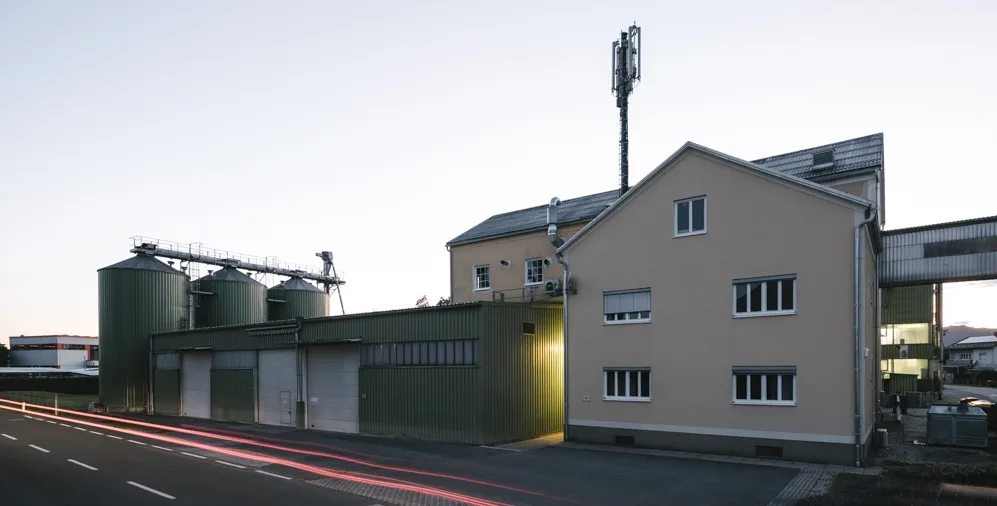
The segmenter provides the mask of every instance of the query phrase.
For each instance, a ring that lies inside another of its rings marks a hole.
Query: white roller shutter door
[[[360,347],[356,344],[337,344],[309,347],[307,351],[307,394],[308,400],[307,409],[308,427],[314,429],[341,432],[354,433],[359,432],[359,409],[358,374],[360,359]]]
[[[210,391],[211,351],[205,352],[184,352],[182,358],[182,404],[183,416],[209,419],[211,414]]]
[[[295,405],[297,393],[296,378],[296,349],[281,349],[279,350],[260,350],[259,355],[259,418],[261,424],[289,426],[295,426]]]

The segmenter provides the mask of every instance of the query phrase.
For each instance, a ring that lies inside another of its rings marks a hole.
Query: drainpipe
[[[861,318],[862,314],[861,298],[863,285],[862,272],[863,251],[861,234],[865,226],[877,219],[876,206],[872,205],[868,209],[866,218],[854,228],[854,277],[854,352],[855,406],[854,417],[855,439],[855,466],[860,468],[862,460],[862,398],[863,388],[862,365],[864,361]]]
[[[303,377],[302,350],[300,338],[300,330],[303,325],[303,318],[295,317],[294,339],[296,359],[296,389],[297,391],[295,407],[295,427],[299,429],[305,428],[305,410]]]
[[[570,277],[569,265],[561,253],[556,253],[556,261],[563,267],[562,284],[562,339],[563,373],[563,440],[568,441],[569,399],[569,384],[568,323],[569,308],[568,299],[568,284]],[[555,196],[550,202],[547,210],[548,232],[548,239],[556,250],[566,241],[558,234],[557,228],[558,216],[558,207],[561,201]]]

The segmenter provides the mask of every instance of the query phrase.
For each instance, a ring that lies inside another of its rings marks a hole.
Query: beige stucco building
[[[879,376],[877,255],[883,218],[882,135],[875,135],[750,162],[688,142],[621,197],[613,191],[495,216],[451,241],[451,297],[454,302],[483,299],[530,300],[543,297],[564,302],[567,385],[566,439],[579,441],[848,464],[861,463],[866,454],[875,420]]]

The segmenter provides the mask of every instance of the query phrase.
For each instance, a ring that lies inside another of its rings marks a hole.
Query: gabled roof
[[[623,197],[618,199],[563,244],[557,251],[561,253],[580,241],[595,227],[599,225],[601,221],[632,200],[646,187],[688,153],[695,152],[726,162],[734,167],[779,181],[803,191],[816,192],[833,201],[859,209],[871,206],[873,202],[830,187],[764,167],[691,142],[686,143],[629,190]]]
[[[986,336],[981,336],[969,337],[946,347],[946,349],[965,349],[992,348],[997,346],[997,336],[991,335]]]
[[[753,162],[769,169],[806,179],[826,181],[840,178],[853,173],[883,166],[883,133],[871,135],[761,159]],[[495,215],[489,218],[449,241],[446,245],[451,246],[546,229],[546,218],[547,204]],[[619,197],[619,189],[612,190],[562,201],[559,207],[559,225],[591,221]],[[813,153],[833,151],[834,164],[831,168],[813,170]]]

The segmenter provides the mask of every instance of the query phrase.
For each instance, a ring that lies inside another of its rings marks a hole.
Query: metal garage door
[[[295,422],[295,405],[297,393],[296,374],[296,349],[284,349],[280,350],[260,350],[259,355],[259,424],[293,426]]]
[[[199,418],[210,418],[210,382],[211,360],[212,355],[210,351],[204,352],[184,352],[182,359],[182,404],[183,416]]]
[[[334,345],[315,346],[308,348],[307,369],[307,415],[309,428],[340,432],[357,433],[359,416],[358,376],[360,352],[359,344],[338,344]]]

